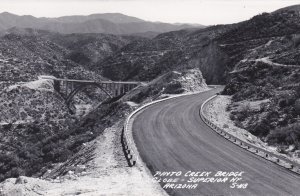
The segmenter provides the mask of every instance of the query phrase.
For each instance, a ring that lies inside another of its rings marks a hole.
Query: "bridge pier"
[[[110,82],[108,85],[108,91],[110,91],[111,93],[112,85]]]
[[[68,93],[68,81],[64,81],[65,85],[64,89],[65,87],[64,91],[65,89],[65,94],[67,97]]]
[[[140,82],[117,81],[96,81],[86,80],[66,79],[56,78],[52,76],[42,76],[41,79],[53,80],[53,82],[54,90],[61,94],[69,105],[72,99],[75,95],[89,86],[95,86],[102,90],[103,92],[111,98],[114,97],[124,94],[134,88],[140,84]]]
[[[129,90],[129,88],[127,87],[129,87],[126,83],[125,85],[125,92],[128,92]]]
[[[55,80],[54,81],[54,85],[53,83],[54,89],[54,90],[60,93],[61,93],[61,89],[60,82]]]
[[[122,94],[121,91],[121,84],[118,84],[117,87],[117,91],[116,89],[117,93],[118,96]]]
[[[101,84],[101,85],[103,89],[107,90],[107,84]]]
[[[118,89],[117,91],[118,87],[118,84],[115,84],[114,89],[114,96],[117,97],[118,95]]]
[[[125,85],[122,85],[121,89],[121,93],[124,94],[125,94],[126,90],[125,92]]]
[[[74,89],[74,83],[76,82],[71,82],[71,93]]]
[[[117,96],[116,93],[116,84],[114,83],[113,82],[111,91],[113,95],[113,96]]]

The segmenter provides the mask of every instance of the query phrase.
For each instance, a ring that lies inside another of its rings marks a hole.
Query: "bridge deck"
[[[111,84],[134,84],[138,85],[142,83],[143,82],[127,81],[101,81],[85,80],[68,79],[64,79],[52,77],[43,76],[39,78],[43,79],[47,79],[59,81],[77,82],[80,83],[90,83]]]

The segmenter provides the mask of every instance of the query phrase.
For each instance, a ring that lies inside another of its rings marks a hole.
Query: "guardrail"
[[[201,105],[200,114],[201,117],[205,124],[206,124],[213,130],[218,134],[223,137],[229,141],[242,148],[265,159],[283,167],[295,173],[300,174],[300,165],[286,158],[263,149],[253,145],[238,138],[229,133],[228,132],[212,123],[205,115],[203,110],[206,104],[211,101],[217,97],[217,95],[214,95],[208,99]]]
[[[190,95],[207,92],[208,91],[204,91],[202,92],[193,93],[187,94],[183,94],[170,97],[154,101],[146,104],[140,107],[131,113],[126,119],[122,130],[121,137],[121,142],[124,154],[127,161],[129,167],[133,167],[137,163],[140,158],[140,157],[134,142],[133,139],[131,128],[133,121],[133,116],[139,112],[140,111],[152,105],[168,100],[184,96]]]
[[[124,131],[125,133],[124,129],[126,128],[123,127],[121,135],[121,141],[123,152],[125,156],[128,166],[131,167],[135,165],[137,160],[133,159],[137,157],[132,154],[134,152],[130,149],[130,145],[129,147],[126,137],[124,135]]]

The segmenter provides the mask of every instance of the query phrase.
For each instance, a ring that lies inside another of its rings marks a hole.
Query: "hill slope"
[[[300,15],[298,11],[283,10],[269,14],[263,14],[255,17],[251,20],[243,23],[235,29],[229,32],[220,39],[224,42],[224,49],[232,52],[237,58],[232,60],[234,67],[224,93],[233,95],[233,102],[229,109],[232,110],[232,119],[236,121],[237,125],[248,130],[253,134],[258,136],[270,144],[275,145],[282,149],[278,151],[290,150],[294,151],[300,148],[300,137],[298,117],[300,113],[300,109],[299,105],[300,101],[300,47]],[[252,43],[260,43],[255,47],[250,47]],[[233,40],[237,40],[237,44],[232,44]]]
[[[124,47],[119,51],[111,56],[100,62],[98,67],[104,76],[116,80],[141,80],[145,81],[153,79],[160,75],[173,70],[179,70],[191,68],[199,68],[206,79],[208,83],[218,83],[224,81],[226,64],[223,63],[229,60],[227,56],[214,40],[218,36],[231,27],[223,26],[217,26],[215,27],[210,27],[203,30],[197,30],[195,29],[178,31],[161,34],[150,40],[141,40],[133,42]]]
[[[286,7],[276,10],[274,13],[278,13],[283,12],[292,11],[293,12],[294,11],[299,12],[300,10],[300,5],[294,5]]]
[[[299,93],[300,55],[300,14],[298,10],[294,11],[294,7],[271,13],[264,13],[256,16],[247,21],[235,24],[209,27],[202,30],[183,30],[161,34],[152,39],[135,41],[125,46],[121,50],[99,63],[99,71],[106,77],[118,80],[150,80],[170,71],[175,70],[183,70],[193,68],[199,68],[208,83],[227,83],[224,93],[233,95],[232,112],[232,117],[240,127],[245,128],[269,143],[284,146],[293,145],[292,150],[300,148],[300,136],[298,119],[300,105]],[[248,103],[254,101],[260,101],[267,104],[261,105],[260,110],[243,107],[235,107],[241,104]]]
[[[225,83],[229,72],[233,69],[238,62],[244,59],[244,57],[249,51],[269,42],[274,37],[279,37],[294,34],[299,32],[299,16],[298,12],[284,12],[269,14],[265,13],[254,17],[247,21],[230,25],[222,25],[210,27],[201,30],[193,29],[170,32],[161,34],[150,40],[142,40],[133,42],[126,46],[116,53],[99,63],[99,67],[103,75],[115,79],[130,80],[128,79],[143,80],[149,80],[153,79],[159,75],[175,69],[198,68],[201,70],[208,83]]]
[[[37,79],[37,75],[52,75],[58,77],[63,77],[88,79],[93,79],[97,80],[104,79],[99,74],[91,70],[93,63],[105,58],[118,50],[135,39],[134,37],[124,36],[119,36],[99,34],[81,34],[63,35],[56,33],[52,33],[45,31],[29,29],[23,29],[13,28],[0,37],[0,54],[1,64],[0,62],[1,78],[1,82],[10,82],[31,81]]]
[[[96,80],[106,80],[100,75],[91,69],[92,59],[101,59],[132,41],[133,37],[96,34],[82,34],[62,35],[39,30],[14,28],[0,37],[0,117],[0,181],[10,177],[16,177],[20,175],[30,176],[44,173],[45,167],[53,167],[55,163],[63,162],[79,150],[83,143],[91,140],[101,133],[105,127],[113,123],[111,116],[121,115],[120,110],[116,110],[119,114],[115,114],[110,107],[123,107],[118,105],[106,105],[93,114],[98,121],[88,118],[81,121],[80,117],[70,113],[62,95],[54,90],[53,81],[37,79],[39,75],[52,75],[57,77]],[[88,104],[103,101],[102,93],[88,89],[76,97],[75,103]],[[87,54],[86,59],[88,63],[78,62],[73,57],[74,53]]]

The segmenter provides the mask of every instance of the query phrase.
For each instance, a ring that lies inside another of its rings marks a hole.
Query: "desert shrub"
[[[146,89],[141,91],[137,94],[132,97],[131,100],[132,101],[137,103],[141,103],[143,101],[148,97],[151,92],[151,89],[149,88]]]
[[[295,102],[297,98],[296,97],[295,93],[292,91],[293,92],[286,93],[279,96],[274,99],[277,100],[278,104],[278,106],[282,108],[294,105]]]
[[[0,141],[0,146],[4,145],[9,146],[9,152],[0,152],[0,178],[0,182],[10,177],[17,177],[20,175],[32,176],[33,175],[39,175],[42,168],[46,169],[54,163],[64,162],[80,149],[82,144],[90,141],[99,135],[104,130],[105,126],[111,126],[114,122],[111,118],[112,115],[117,115],[121,116],[123,115],[122,111],[126,109],[124,105],[115,102],[97,109],[79,122],[75,124],[67,129],[62,129],[52,128],[56,131],[49,131],[48,127],[42,123],[34,123],[29,125],[25,124],[21,126],[12,124],[4,130],[3,126],[0,126],[0,133],[6,132],[6,133],[10,132],[21,133],[16,135],[17,139],[12,142]]]
[[[76,52],[71,52],[67,58],[68,58],[73,61],[77,63],[85,64],[90,62],[90,60],[85,54],[81,52],[75,51]]]
[[[236,120],[236,116],[237,112],[235,111],[231,111],[230,114],[230,116],[229,116],[231,120],[235,121]]]
[[[271,108],[271,109],[268,114],[267,113],[266,120],[269,122],[275,121],[279,118],[279,114],[280,115],[278,110],[275,108]]]
[[[11,123],[7,124],[2,125],[2,129],[5,131],[7,131],[11,130],[13,124]]]
[[[237,78],[232,78],[231,80],[225,87],[221,94],[226,95],[233,95],[239,91],[241,87],[240,84],[241,86],[240,82],[241,83]]]
[[[293,38],[293,42],[295,47],[298,47],[300,44],[300,34],[296,34],[298,35],[294,35]]]
[[[288,100],[287,99],[283,99],[283,98],[279,100],[278,103],[279,107],[283,108],[287,106],[288,106]]]
[[[299,99],[300,97],[300,85],[298,86],[297,86],[295,90],[296,91],[296,95]]]
[[[250,114],[250,105],[249,103],[241,106],[241,110],[240,111],[236,113],[236,119],[241,122],[242,121],[246,119]]]
[[[270,86],[264,86],[266,87],[261,86],[257,86],[250,84],[246,84],[242,86],[241,86],[240,90],[236,93],[233,95],[232,99],[234,102],[243,100],[248,99],[258,100],[263,99],[269,98],[273,96],[272,91],[272,87]]]
[[[243,87],[242,85],[242,88],[233,95],[232,99],[235,103],[235,101],[239,101],[243,100],[248,97],[249,97],[255,93],[256,91],[256,90],[255,86],[251,85],[248,86],[246,83]]]
[[[180,82],[174,82],[176,83],[171,83],[168,85],[166,87],[164,91],[164,93],[173,94],[178,94],[183,92],[185,90],[183,89],[182,88],[182,84],[181,86]]]
[[[296,114],[300,115],[300,99],[297,99],[295,102],[294,106]]]
[[[251,133],[256,136],[263,137],[269,134],[270,130],[270,126],[268,121],[265,119],[263,120],[259,123],[257,124],[252,128],[250,130]]]
[[[299,149],[300,133],[300,124],[299,122],[285,127],[281,127],[271,131],[271,132],[266,138],[267,143],[271,145],[279,144],[284,145],[289,145],[293,144],[295,145],[297,149]]]

